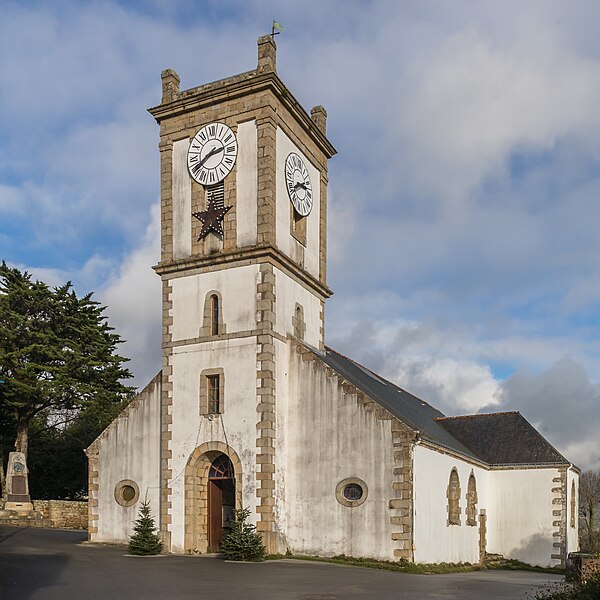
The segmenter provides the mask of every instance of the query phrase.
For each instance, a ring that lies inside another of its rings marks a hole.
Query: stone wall
[[[87,522],[88,506],[86,501],[49,500],[33,500],[34,510],[28,513],[10,510],[0,510],[0,525],[8,525],[30,527],[52,528],[87,529]]]
[[[50,523],[50,527],[57,528],[80,529],[87,529],[88,513],[88,503],[84,501],[50,500],[33,500],[34,510],[41,512]]]

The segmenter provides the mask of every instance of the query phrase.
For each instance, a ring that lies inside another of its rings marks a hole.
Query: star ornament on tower
[[[202,228],[198,237],[198,241],[202,240],[211,232],[218,236],[222,241],[223,237],[223,219],[225,215],[233,206],[218,206],[214,199],[209,199],[207,210],[193,213],[191,214],[202,222]]]

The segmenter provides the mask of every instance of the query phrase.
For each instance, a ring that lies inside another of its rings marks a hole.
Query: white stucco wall
[[[133,401],[127,409],[104,431],[99,440],[98,532],[92,535],[92,541],[103,542],[126,542],[133,531],[132,526],[138,515],[140,503],[146,497],[149,501],[157,525],[159,518],[160,440],[160,377],[153,380]],[[140,497],[138,502],[129,507],[119,506],[114,497],[115,485],[123,479],[131,479],[139,485]]]
[[[491,471],[493,494],[488,512],[488,552],[501,554],[507,558],[517,559],[530,564],[544,566],[553,566],[561,562],[551,559],[551,555],[559,551],[553,547],[554,540],[553,511],[554,510],[552,488],[560,486],[552,480],[560,476],[558,468],[540,468],[536,469],[513,469]]]
[[[236,205],[237,220],[236,225],[238,247],[254,245],[257,241],[257,131],[255,119],[238,125],[237,133],[238,143],[238,154],[236,163],[236,188],[237,192]]]
[[[172,335],[174,341],[196,338],[202,325],[205,298],[209,291],[215,290],[220,292],[222,296],[221,309],[227,333],[253,330],[256,326],[256,279],[259,269],[258,265],[250,265],[173,279],[171,283],[172,287],[173,316]]]
[[[579,551],[580,547],[579,546],[578,524],[579,518],[579,476],[576,470],[571,467],[567,473],[568,508],[567,525],[567,553]],[[574,497],[575,501],[575,527],[571,527],[571,511],[572,507],[571,502],[571,494],[573,481],[575,485],[575,493]]]
[[[414,528],[415,562],[479,562],[479,527],[466,525],[466,496],[469,477],[472,471],[475,477],[478,497],[477,511],[487,507],[489,492],[488,473],[483,469],[452,456],[435,451],[420,445],[415,445],[413,457],[414,461],[413,468]],[[456,468],[459,476],[460,484],[460,525],[448,525],[447,498],[447,489],[452,468]]]
[[[243,472],[242,481],[237,481],[235,485],[242,485],[243,505],[253,510],[251,521],[255,520],[256,493],[255,474],[256,448],[256,338],[247,338],[208,342],[175,348],[173,356],[172,455],[170,462],[173,478],[171,483],[172,495],[172,522],[170,527],[173,552],[184,552],[184,492],[185,466],[194,449],[206,441],[219,441],[227,443],[240,457]],[[199,414],[200,377],[201,370],[221,367],[224,372],[224,413],[219,416],[214,416],[212,420]]]
[[[275,305],[276,319],[275,331],[285,337],[289,333],[293,333],[292,318],[294,316],[296,303],[300,304],[303,308],[306,327],[304,341],[317,349],[321,340],[320,325],[320,301],[315,295],[282,271],[274,268],[276,283],[276,301]]]
[[[173,255],[175,259],[190,256],[192,247],[191,234],[191,179],[188,172],[187,163],[187,154],[189,146],[189,138],[174,141],[172,153],[172,191],[173,213]]]
[[[299,264],[303,264],[305,269],[314,276],[318,278],[319,274],[319,230],[320,208],[320,176],[319,172],[302,152],[298,149],[284,132],[278,127],[276,134],[276,189],[277,199],[276,222],[276,242],[280,250]],[[285,161],[290,152],[295,152],[302,157],[308,169],[313,191],[313,207],[307,218],[306,239],[306,248],[291,235],[290,228],[290,201],[285,183]]]
[[[374,412],[358,405],[355,396],[342,394],[336,377],[327,377],[325,369],[316,369],[314,361],[303,362],[294,350],[279,342],[276,346],[278,362],[288,357],[288,369],[278,369],[277,434],[285,436],[287,448],[278,438],[277,468],[279,481],[283,463],[286,472],[284,478],[284,498],[278,509],[283,512],[288,546],[293,553],[324,555],[344,554],[394,560],[389,504],[394,463],[390,421],[378,420]],[[368,498],[362,505],[351,508],[340,505],[335,496],[336,484],[348,477],[359,477],[368,485]],[[288,385],[285,397],[281,393],[287,380]]]

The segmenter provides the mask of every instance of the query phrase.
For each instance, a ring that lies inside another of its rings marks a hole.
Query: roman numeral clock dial
[[[235,163],[238,148],[236,136],[228,126],[222,123],[210,123],[199,130],[191,141],[188,153],[188,167],[191,177],[203,186],[213,185],[223,180],[231,171]]]
[[[286,186],[290,200],[295,210],[300,216],[305,217],[309,215],[311,211],[313,203],[313,192],[311,183],[309,173],[303,160],[297,153],[292,152],[287,156],[285,164],[285,174]]]

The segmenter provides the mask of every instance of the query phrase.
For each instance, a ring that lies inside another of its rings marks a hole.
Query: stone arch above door
[[[231,461],[235,475],[236,497],[236,505],[239,509],[242,505],[242,465],[237,453],[224,442],[204,442],[191,453],[185,468],[185,531],[184,550],[188,553],[205,553],[208,548],[208,472],[213,460],[220,454],[225,454]]]

